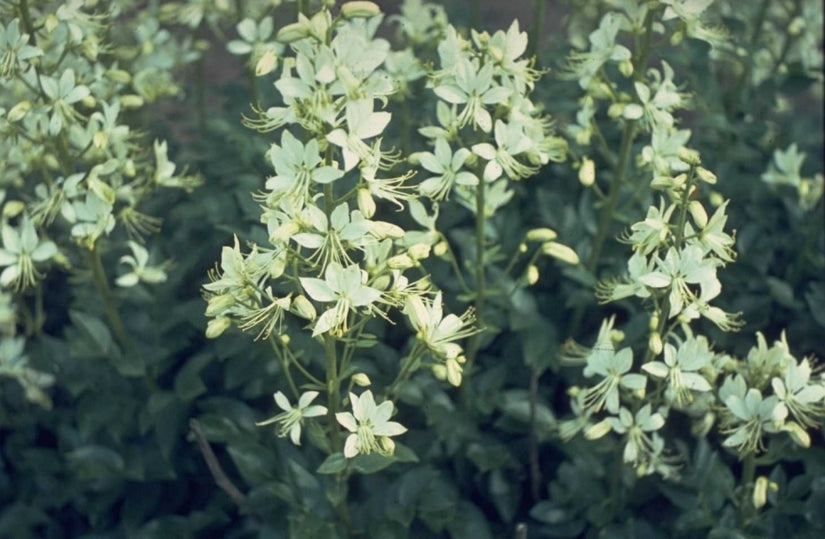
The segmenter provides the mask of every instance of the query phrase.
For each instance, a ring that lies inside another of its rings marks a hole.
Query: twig
[[[256,524],[260,524],[260,520],[257,515],[247,510],[246,503],[246,496],[233,484],[224,471],[205,436],[201,430],[199,422],[192,417],[189,422],[191,432],[194,434],[200,450],[205,461],[215,482],[223,491],[227,493],[239,508],[243,512],[248,514]]]

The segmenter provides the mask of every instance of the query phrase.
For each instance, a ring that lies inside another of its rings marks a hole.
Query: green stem
[[[205,67],[203,58],[201,55],[196,64],[196,79],[197,83],[196,96],[197,118],[199,132],[202,138],[206,133],[206,117],[205,78]]]
[[[340,396],[340,381],[338,377],[337,350],[335,338],[325,333],[324,338],[325,353],[327,361],[326,376],[326,383],[328,398],[328,419],[330,427],[332,442],[332,447],[333,453],[342,450],[340,435],[340,431],[337,426],[336,413],[338,412]]]
[[[637,131],[636,122],[629,121],[624,125],[619,155],[619,160],[614,170],[613,178],[609,188],[608,197],[601,211],[597,229],[591,253],[586,266],[589,273],[595,273],[610,226],[619,194],[626,178],[626,171],[629,160],[633,142]],[[585,306],[580,306],[575,312],[571,324],[569,335],[575,335],[578,330],[583,319]]]
[[[749,453],[744,460],[740,487],[741,489],[741,496],[738,519],[740,529],[744,528],[751,513],[751,501],[752,490],[755,478],[756,462],[754,453]]]
[[[476,189],[476,224],[475,247],[476,251],[475,286],[475,298],[476,326],[478,330],[470,339],[466,353],[467,360],[464,370],[467,375],[472,375],[475,360],[479,350],[481,337],[484,326],[484,311],[486,296],[485,259],[485,235],[486,221],[485,198],[485,181],[481,180]]]
[[[271,334],[268,339],[273,350],[280,361],[289,385],[295,399],[300,398],[300,393],[293,379],[290,369],[289,361],[280,349],[274,337]]]
[[[113,331],[114,335],[124,352],[130,352],[133,348],[133,344],[126,331],[120,316],[116,308],[113,295],[107,279],[98,248],[97,244],[95,244],[88,252],[89,263],[92,271],[94,283],[103,304],[104,312],[109,323]]]
[[[541,49],[540,42],[543,34],[545,15],[546,0],[534,0],[534,19],[532,27],[532,34],[530,46],[530,55],[534,56],[536,60],[536,64],[541,65],[539,60],[540,60]]]

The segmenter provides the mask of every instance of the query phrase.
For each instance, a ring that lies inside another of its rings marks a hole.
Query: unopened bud
[[[708,216],[703,206],[700,201],[696,200],[692,200],[689,204],[688,208],[691,215],[694,221],[698,227],[703,228],[707,225],[708,221]]]
[[[214,317],[220,315],[235,304],[235,298],[230,294],[220,294],[210,298],[205,313],[207,317]]]
[[[578,173],[578,178],[581,184],[586,187],[590,187],[595,181],[595,164],[593,160],[589,158],[584,158],[584,159]]]
[[[387,264],[389,268],[394,269],[407,269],[415,266],[415,261],[407,254],[401,254],[392,257],[387,260]]]
[[[60,164],[56,157],[52,154],[45,154],[42,159],[45,164],[48,168],[52,170],[56,170],[60,169]]]
[[[371,385],[371,381],[369,377],[364,373],[355,373],[351,378],[353,382],[357,385],[361,387],[368,387]]]
[[[314,305],[303,295],[299,295],[292,301],[291,310],[293,313],[307,320],[315,320],[317,315]]]
[[[369,221],[367,224],[369,230],[373,235],[379,239],[383,239],[387,237],[398,239],[404,237],[405,231],[397,225],[388,222],[380,221]]]
[[[210,320],[207,326],[205,334],[207,338],[214,339],[218,337],[228,329],[231,324],[231,320],[227,317],[221,316]]]
[[[7,116],[7,120],[10,122],[16,122],[22,119],[28,112],[32,108],[32,104],[29,100],[25,100],[18,103],[8,111]]]
[[[441,241],[436,244],[433,249],[433,253],[438,257],[441,257],[445,255],[448,249],[448,245],[447,245],[446,241]]]
[[[687,181],[687,174],[683,173],[671,179],[673,189],[680,189],[684,186]]]
[[[363,187],[358,189],[357,194],[357,205],[362,214],[367,218],[372,218],[376,210],[376,204],[369,189]]]
[[[673,47],[677,46],[682,42],[684,37],[684,33],[681,31],[676,31],[671,35],[670,39],[670,43]]]
[[[805,448],[809,448],[811,444],[810,434],[797,423],[792,421],[785,424],[782,430],[788,433],[794,442],[801,447]]]
[[[633,74],[634,70],[633,64],[631,60],[625,60],[619,63],[619,70],[624,77],[629,77]]]
[[[277,65],[277,56],[273,50],[270,49],[265,51],[258,60],[255,67],[255,75],[259,77],[271,73]]]
[[[395,447],[395,443],[390,437],[384,436],[378,437],[378,443],[380,448],[379,452],[385,456],[389,456],[394,454]]]
[[[584,436],[587,440],[595,440],[599,439],[610,432],[611,428],[610,423],[605,420],[603,420],[598,423],[592,425],[585,431]]]
[[[660,333],[656,331],[650,334],[648,346],[650,351],[657,355],[661,353],[663,349],[663,344]]]
[[[9,200],[4,204],[2,212],[2,216],[6,219],[10,219],[15,217],[24,211],[26,206],[22,201],[16,200]]]
[[[693,166],[699,166],[701,163],[701,158],[699,153],[695,150],[685,147],[680,147],[677,151],[678,158],[687,164]]]
[[[538,281],[539,277],[539,271],[536,265],[530,264],[527,269],[526,274],[526,279],[529,285],[534,285]]]
[[[387,275],[383,275],[378,277],[373,281],[371,286],[376,289],[380,291],[386,291],[390,284],[390,277]]]
[[[93,135],[92,139],[92,143],[94,147],[98,149],[102,149],[106,147],[108,143],[108,137],[104,131],[96,131]]]
[[[133,109],[142,107],[144,104],[143,98],[137,95],[133,94],[127,94],[119,97],[120,103],[123,108],[128,109]]]
[[[96,98],[92,95],[88,95],[82,99],[81,102],[84,107],[91,109],[95,108],[97,104],[97,102]]]
[[[276,244],[287,242],[290,238],[300,230],[300,228],[295,222],[289,222],[280,225],[271,233],[269,239],[271,243]]]
[[[462,377],[462,373],[463,369],[459,363],[455,358],[451,358],[446,361],[446,376],[447,380],[452,386],[457,387],[461,385]]]
[[[702,167],[698,167],[696,170],[697,177],[702,181],[709,184],[713,185],[717,182],[717,178],[715,174],[708,170]]]
[[[756,509],[760,509],[766,504],[767,498],[767,492],[769,481],[768,477],[761,476],[756,479],[752,497],[753,504]]]
[[[375,16],[380,14],[381,11],[378,5],[370,1],[352,1],[344,3],[341,7],[340,12],[341,16],[347,19],[356,18],[366,18]]]
[[[422,243],[416,243],[409,248],[408,251],[409,256],[416,261],[428,258],[431,250],[430,246],[426,244]]]
[[[110,69],[105,72],[105,77],[115,82],[123,84],[127,84],[131,82],[131,76],[129,72],[124,70],[116,69]]]
[[[59,24],[59,20],[57,18],[54,14],[50,13],[51,14],[46,15],[44,22],[44,26],[47,32],[47,33],[51,33],[56,29]]]
[[[553,257],[557,259],[572,265],[577,265],[580,261],[578,256],[573,249],[565,245],[555,242],[549,242],[542,245],[542,253]]]
[[[278,32],[276,36],[276,40],[282,43],[291,43],[299,40],[308,37],[309,33],[309,28],[306,21],[302,21],[283,26]]]
[[[557,233],[553,230],[549,228],[536,228],[528,231],[525,238],[529,241],[542,242],[554,241],[557,237]]]
[[[609,106],[607,113],[611,119],[616,119],[622,117],[626,105],[623,103],[614,103]]]

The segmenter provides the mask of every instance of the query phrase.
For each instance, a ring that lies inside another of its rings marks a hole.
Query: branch
[[[247,512],[246,503],[246,496],[233,484],[224,471],[205,436],[201,430],[199,422],[192,417],[189,422],[190,428],[195,437],[203,457],[216,484],[225,492],[229,495],[242,512]],[[260,520],[258,516],[253,513],[249,512],[249,515],[255,523],[260,524]]]

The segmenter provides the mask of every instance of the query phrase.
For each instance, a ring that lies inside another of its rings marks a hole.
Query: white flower
[[[292,442],[296,445],[300,445],[301,424],[304,418],[317,417],[327,413],[327,408],[320,405],[309,405],[319,394],[317,391],[311,391],[305,392],[300,396],[297,407],[292,408],[287,397],[279,391],[273,395],[276,404],[285,412],[276,415],[262,422],[256,423],[259,427],[275,423],[280,424],[277,430],[278,436],[283,438],[288,433]]]
[[[40,276],[34,267],[34,263],[47,261],[57,254],[57,247],[52,241],[39,241],[34,225],[28,216],[24,216],[18,230],[7,223],[2,224],[2,248],[0,248],[0,267],[6,266],[0,275],[0,285],[5,288],[14,283],[15,290],[21,290],[29,286],[33,286]]]
[[[359,454],[368,454],[375,452],[385,455],[391,455],[394,450],[394,443],[388,437],[402,434],[408,430],[398,422],[388,421],[393,411],[393,402],[386,401],[376,406],[372,392],[367,389],[360,397],[350,393],[349,397],[353,412],[340,412],[336,414],[337,421],[351,433],[345,441],[344,454],[345,458],[352,458]]]

